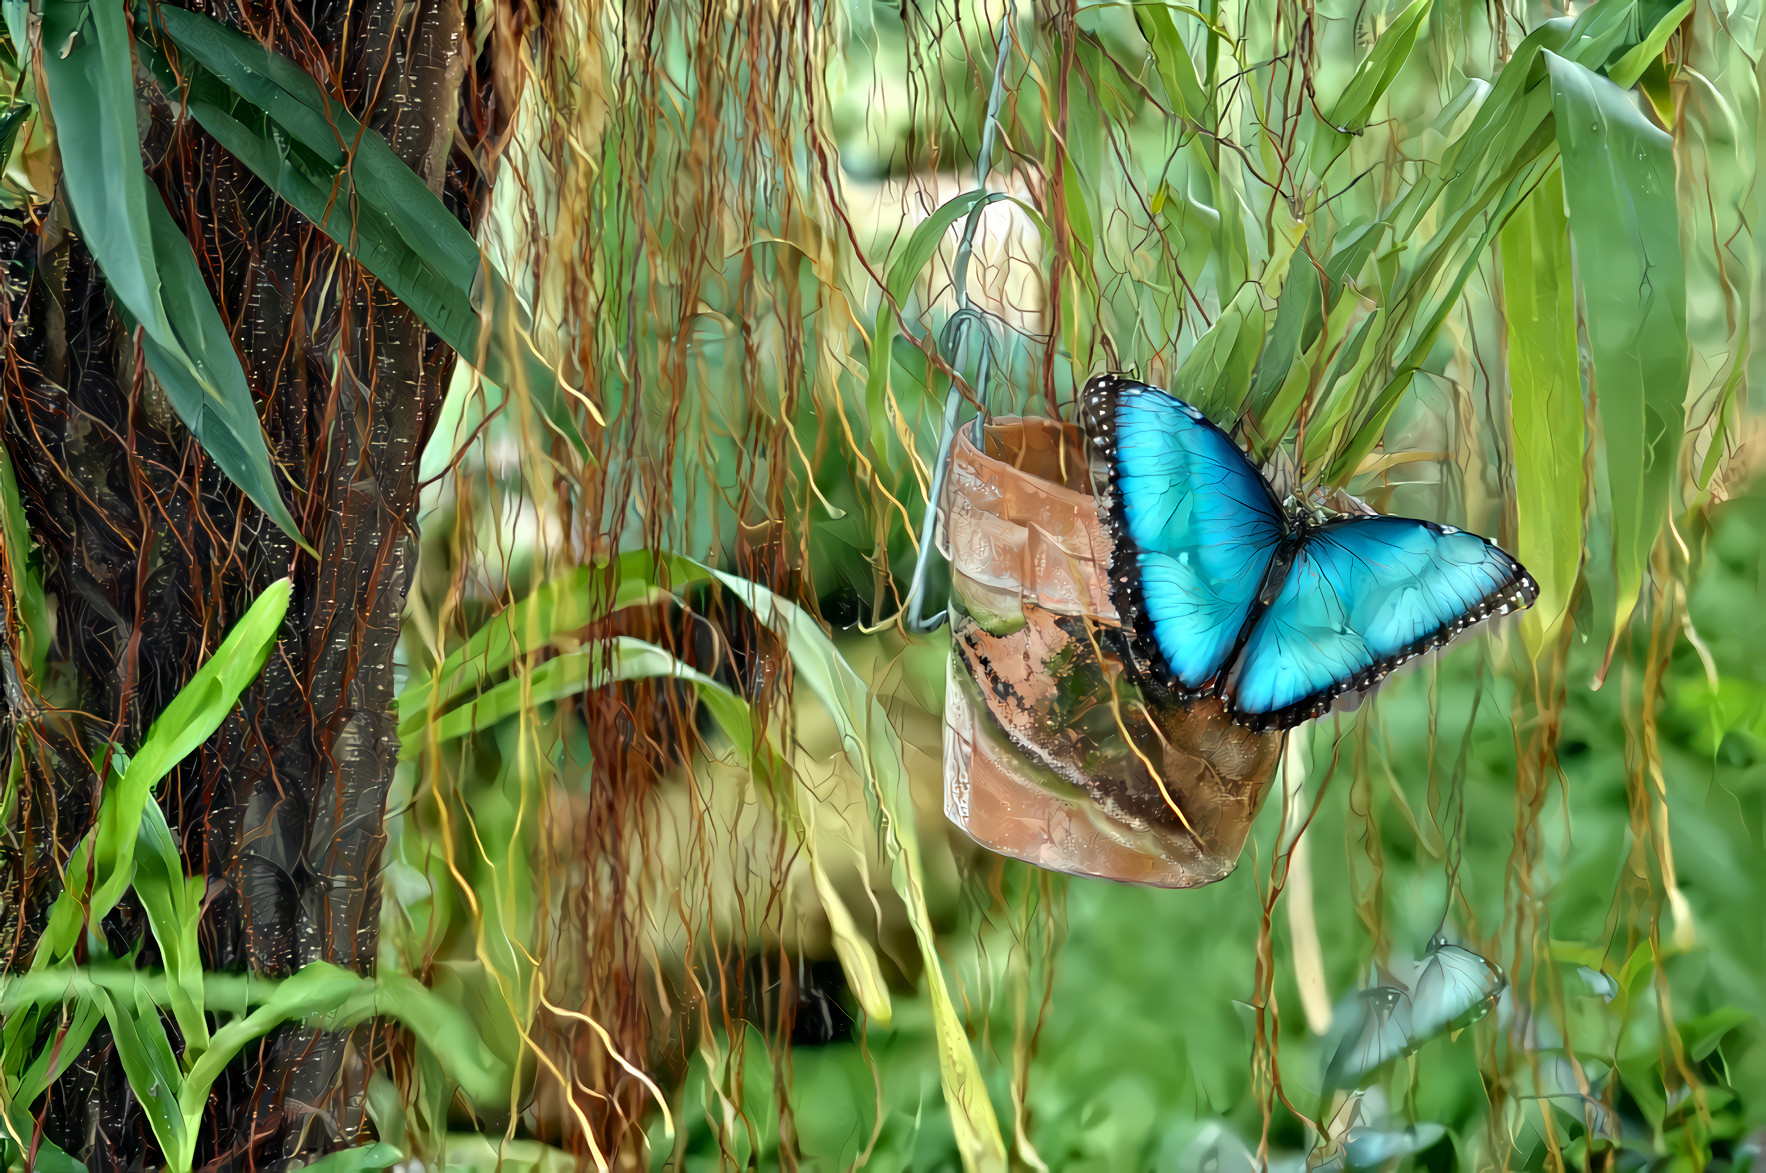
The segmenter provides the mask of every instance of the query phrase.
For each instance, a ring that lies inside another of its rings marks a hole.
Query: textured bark
[[[240,860],[247,923],[272,929],[252,939],[252,967],[276,973],[320,959],[368,973],[376,954],[385,797],[398,756],[391,669],[414,549],[411,525],[417,501],[417,460],[442,392],[449,357],[417,319],[373,280],[354,280],[341,292],[341,359],[317,450],[314,492],[321,497],[319,552],[298,649],[288,658],[303,665],[304,726],[290,739],[262,747],[272,767],[251,779],[240,842],[276,842],[291,860]],[[361,21],[352,89],[371,97],[366,120],[440,196],[463,72],[463,23],[457,0],[376,0],[351,15]],[[342,1143],[352,1139],[362,1120],[361,1080],[344,1080],[345,1038],[288,1029],[278,1036],[253,1105],[253,1135],[275,1121],[284,1157],[312,1147],[305,1109]],[[304,780],[292,793],[283,782]]]
[[[296,583],[288,618],[266,670],[216,736],[167,781],[160,798],[193,872],[210,878],[202,934],[205,964],[281,976],[317,959],[370,973],[375,961],[385,798],[397,757],[392,664],[414,549],[418,457],[441,400],[452,356],[413,315],[159,95],[148,93],[145,161],[193,243],[244,362],[293,512],[319,559],[304,554],[214,470],[147,376],[61,203],[0,225],[0,260],[8,265],[4,440],[14,459],[57,620],[45,709],[10,696],[14,715],[35,731],[11,842],[4,852],[1,966],[23,965],[56,888],[55,867],[89,825],[99,797],[92,762],[112,740],[130,749],[259,590],[288,573]],[[375,0],[282,10],[216,13],[305,64],[471,225],[483,184],[473,154],[501,129],[502,107],[474,65],[460,0]],[[197,1160],[214,1168],[282,1166],[357,1140],[369,1031],[348,1038],[287,1028],[244,1056],[216,1087]],[[156,1166],[158,1153],[102,1028],[37,1110],[49,1138],[97,1170]],[[140,916],[127,900],[103,924],[116,953],[144,944],[143,964],[158,963]]]

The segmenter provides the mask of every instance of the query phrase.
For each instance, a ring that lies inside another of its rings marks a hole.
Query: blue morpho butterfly
[[[1444,1030],[1462,1028],[1485,1015],[1506,986],[1506,980],[1500,968],[1477,953],[1448,942],[1444,935],[1438,934],[1431,939],[1422,959],[1421,967],[1411,987],[1413,1045],[1418,1045]]]
[[[1513,557],[1480,536],[1426,521],[1386,516],[1326,516],[1299,503],[1285,506],[1229,437],[1194,408],[1158,388],[1114,375],[1088,381],[1079,398],[1084,425],[1108,462],[1111,490],[1107,519],[1116,543],[1110,575],[1115,606],[1125,623],[1131,671],[1145,684],[1183,700],[1217,694],[1236,721],[1256,729],[1289,728],[1324,713],[1338,695],[1370,687],[1404,662],[1445,643],[1479,621],[1532,604],[1537,585]]]

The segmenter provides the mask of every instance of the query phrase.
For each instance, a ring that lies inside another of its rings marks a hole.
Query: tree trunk
[[[145,92],[144,160],[190,238],[245,365],[291,510],[318,559],[303,553],[212,467],[150,379],[61,200],[5,224],[0,243],[9,271],[5,429],[56,620],[44,708],[15,704],[15,717],[33,722],[38,750],[27,757],[5,887],[6,968],[22,966],[57,888],[55,867],[89,826],[99,798],[93,765],[112,741],[129,750],[261,588],[292,573],[294,597],[268,667],[218,734],[166,781],[159,796],[193,873],[209,877],[202,936],[205,965],[283,976],[316,959],[370,973],[375,961],[385,798],[397,759],[392,664],[414,549],[418,456],[436,415],[454,357],[408,310],[156,92]],[[474,54],[460,0],[372,0],[213,13],[306,65],[471,225],[485,183],[475,161],[505,119]],[[217,1169],[274,1167],[352,1143],[361,1125],[371,1031],[348,1037],[287,1028],[246,1053],[214,1090],[196,1161]],[[35,1111],[49,1138],[96,1170],[158,1165],[155,1144],[102,1028]],[[156,962],[139,910],[127,900],[103,924],[114,954],[142,945],[144,965]]]

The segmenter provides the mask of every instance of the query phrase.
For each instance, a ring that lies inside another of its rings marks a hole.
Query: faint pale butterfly
[[[1501,969],[1477,953],[1449,942],[1444,934],[1438,934],[1429,942],[1419,974],[1411,986],[1413,1047],[1447,1029],[1458,1029],[1484,1016],[1507,984]]]
[[[1610,1003],[1618,992],[1617,982],[1604,972],[1585,966],[1579,966],[1577,972],[1590,994],[1600,996],[1605,1002]]]
[[[1382,985],[1359,991],[1356,1008],[1325,1070],[1324,1087],[1327,1092],[1356,1086],[1363,1077],[1406,1050],[1411,1034],[1411,1000],[1401,989]]]
[[[1344,1145],[1344,1162],[1350,1169],[1370,1169],[1379,1167],[1390,1161],[1431,1147],[1445,1135],[1446,1129],[1439,1123],[1425,1122],[1397,1130],[1382,1130],[1369,1127],[1355,1127],[1348,1132]]]

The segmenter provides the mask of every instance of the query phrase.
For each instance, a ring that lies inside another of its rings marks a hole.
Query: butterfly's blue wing
[[[1524,569],[1502,549],[1474,534],[1414,519],[1377,516],[1332,521],[1306,530],[1273,600],[1255,622],[1224,689],[1228,705],[1239,719],[1258,727],[1288,727],[1323,713],[1338,694],[1371,686],[1403,662],[1445,643],[1478,621],[1531,604],[1538,590]]]
[[[1090,381],[1081,393],[1082,413],[1091,436],[1107,458],[1112,489],[1108,517],[1115,544],[1111,573],[1113,600],[1131,632],[1136,658],[1152,663],[1168,688],[1185,696],[1203,692],[1213,682],[1237,646],[1285,528],[1280,509],[1263,478],[1225,434],[1192,407],[1152,386],[1108,376]]]

